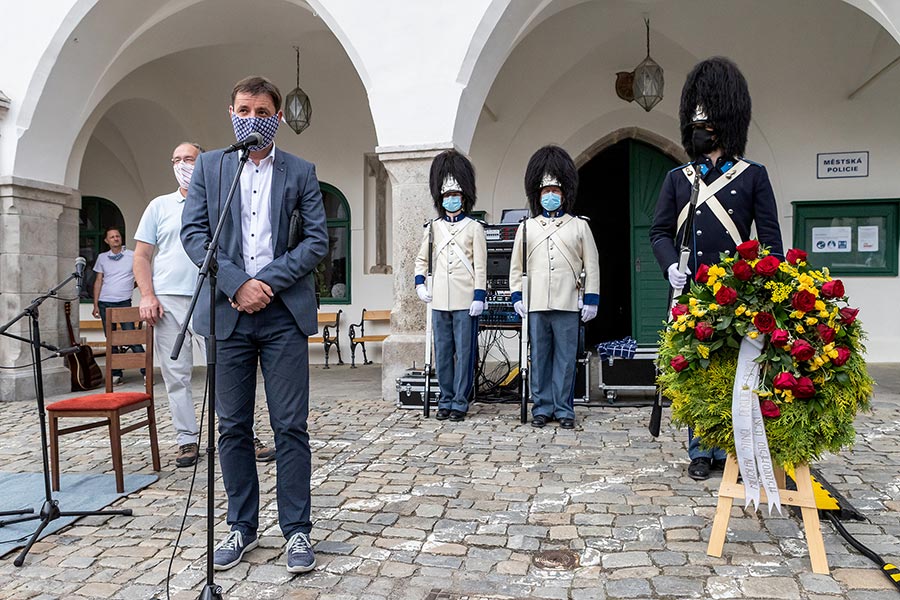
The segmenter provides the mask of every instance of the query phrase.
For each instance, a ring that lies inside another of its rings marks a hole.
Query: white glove
[[[527,311],[525,307],[523,302],[520,300],[514,303],[514,310],[521,318],[525,318],[527,314]]]
[[[584,306],[583,299],[584,298],[580,297],[578,299],[578,308],[579,310],[583,308]]]
[[[433,299],[431,295],[424,284],[420,284],[415,287],[418,297],[419,295],[420,300],[426,303],[430,303]]]
[[[483,313],[485,306],[485,302],[476,300],[472,302],[469,311],[469,315],[473,317],[478,317]]]
[[[586,323],[596,317],[598,310],[598,305],[584,305],[581,311],[581,320]]]
[[[690,269],[686,267],[686,273],[683,274],[679,272],[677,263],[674,263],[669,266],[667,270],[669,282],[671,286],[676,292],[682,290],[687,282],[687,276],[691,273]]]

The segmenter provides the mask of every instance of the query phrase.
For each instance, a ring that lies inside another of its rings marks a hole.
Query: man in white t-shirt
[[[132,297],[135,281],[132,269],[133,267],[134,253],[123,246],[121,227],[111,226],[106,229],[104,240],[111,250],[98,256],[93,269],[96,274],[93,289],[94,308],[92,313],[95,318],[100,318],[106,332],[106,309],[111,308],[131,307]],[[123,381],[123,371],[115,368],[112,372],[113,385],[120,385]],[[129,347],[135,352],[144,352],[142,345],[133,345]],[[114,354],[127,350],[127,346],[113,348]],[[134,329],[133,324],[122,324],[122,329]],[[143,375],[145,370],[141,369]]]
[[[172,349],[186,317],[198,275],[198,267],[194,265],[184,250],[180,238],[182,212],[195,161],[202,149],[198,144],[185,142],[178,145],[173,152],[172,163],[179,190],[156,198],[146,208],[135,235],[134,276],[141,293],[140,309],[142,318],[153,324],[156,355],[159,359],[179,448],[175,466],[186,467],[194,465],[199,458],[198,437],[198,425],[191,390],[191,377],[194,360],[191,348],[196,349],[206,362],[205,338],[195,334],[192,327],[188,328],[184,349],[177,360],[170,359]],[[257,461],[264,462],[273,460],[276,453],[255,436]]]

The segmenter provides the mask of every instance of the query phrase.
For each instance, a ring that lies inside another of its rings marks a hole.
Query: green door
[[[658,333],[667,313],[666,303],[668,283],[663,277],[651,249],[649,234],[658,197],[665,176],[672,169],[678,166],[676,162],[652,147],[637,141],[630,141],[629,193],[631,229],[631,242],[630,255],[632,267],[632,332],[639,345],[654,345],[658,340]]]

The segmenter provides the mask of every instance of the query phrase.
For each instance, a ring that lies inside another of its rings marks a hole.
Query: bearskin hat
[[[698,158],[692,143],[692,126],[695,112],[699,106],[716,132],[718,144],[726,156],[738,158],[744,155],[751,116],[751,100],[746,79],[733,61],[724,57],[712,57],[697,64],[687,76],[682,92],[679,112],[683,146],[687,154],[694,159]]]
[[[474,206],[476,201],[475,171],[472,164],[464,155],[455,150],[451,149],[438,154],[432,162],[429,181],[431,194],[438,214],[443,216],[445,212],[442,205],[443,196],[442,189],[448,177],[452,177],[456,184],[454,188],[460,190],[462,197],[462,211],[468,214]]]
[[[526,170],[524,181],[526,195],[532,215],[541,215],[540,193],[544,176],[548,175],[559,181],[563,196],[561,209],[569,213],[575,205],[578,185],[578,173],[572,157],[561,147],[553,145],[547,145],[536,151],[529,160]]]

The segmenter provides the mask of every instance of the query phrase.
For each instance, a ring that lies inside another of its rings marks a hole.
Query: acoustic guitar
[[[70,344],[78,347],[77,352],[65,356],[66,363],[71,375],[71,391],[86,391],[96,388],[104,383],[103,373],[94,358],[92,349],[88,346],[79,344],[75,338],[71,321],[71,302],[65,302],[65,315]]]

